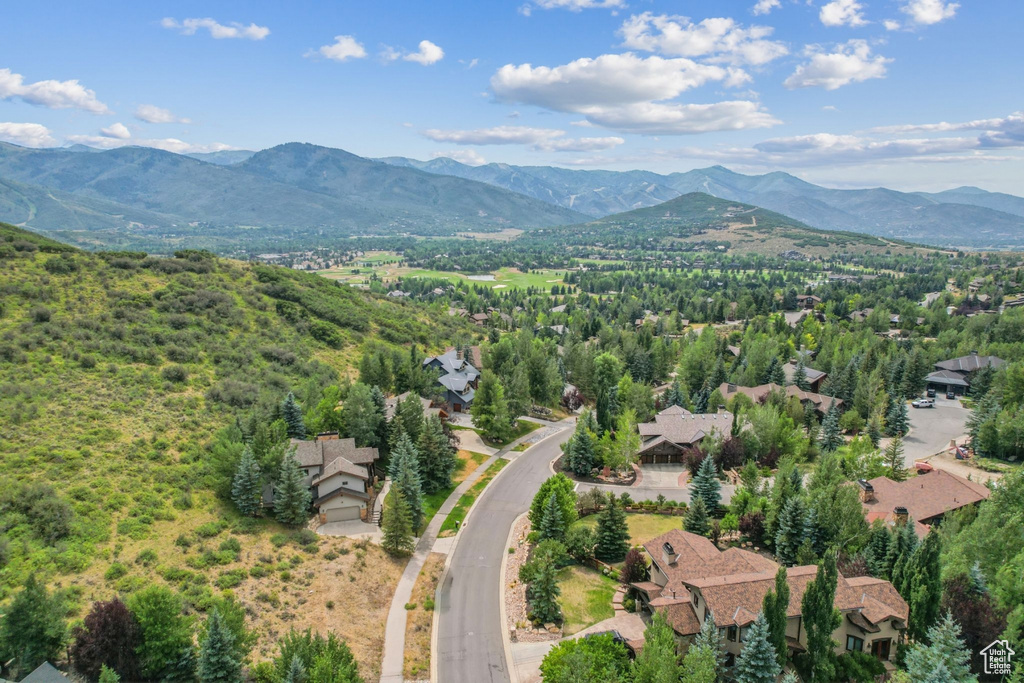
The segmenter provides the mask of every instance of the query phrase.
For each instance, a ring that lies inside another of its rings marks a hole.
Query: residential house
[[[808,309],[812,309],[818,304],[822,303],[822,299],[815,295],[797,295],[796,299],[798,306]]]
[[[733,414],[721,408],[716,413],[706,414],[694,414],[678,406],[672,406],[656,414],[654,422],[637,424],[637,428],[642,441],[639,453],[640,464],[650,464],[682,462],[684,455],[688,449],[698,444],[715,430],[722,435],[729,435],[732,426]]]
[[[425,358],[422,363],[424,368],[436,369],[439,373],[438,383],[442,386],[445,394],[444,403],[447,412],[462,412],[468,410],[472,403],[480,374],[476,367],[463,358],[462,354],[451,348],[442,355]]]
[[[418,398],[423,410],[424,416],[438,416],[443,422],[448,420],[449,414],[443,407],[433,407],[430,399],[419,396]],[[389,421],[394,417],[398,404],[404,401],[413,392],[405,392],[405,393],[385,399],[385,417]]]
[[[884,476],[868,480],[859,480],[860,497],[868,523],[880,520],[891,526],[913,520],[917,535],[922,538],[926,535],[930,526],[939,522],[946,513],[976,504],[990,496],[991,492],[986,486],[940,469],[935,469],[898,483]]]
[[[874,309],[872,308],[863,308],[865,309],[856,310],[852,312],[847,316],[851,321],[856,322],[863,322],[873,313]]]
[[[939,362],[934,365],[935,371],[925,377],[928,387],[942,393],[951,391],[957,395],[963,395],[969,392],[970,386],[970,380],[974,373],[984,367],[990,367],[997,369],[1005,365],[1005,361],[995,356],[979,356],[976,351],[972,351],[970,355]]]
[[[375,477],[375,464],[379,457],[378,449],[370,447],[357,448],[353,438],[340,439],[338,433],[319,434],[314,441],[292,439],[290,444],[294,449],[295,457],[304,473],[304,483],[312,489],[313,503],[319,514],[321,523],[338,521],[359,520],[367,521],[375,492],[372,485]]]
[[[21,679],[23,683],[67,683],[68,678],[51,664],[48,662],[43,662],[25,678]]]
[[[762,608],[764,596],[774,588],[777,563],[757,553],[738,548],[720,549],[706,537],[674,529],[644,544],[651,561],[649,580],[632,584],[638,596],[638,605],[647,612],[662,612],[680,640],[688,645],[709,616],[713,617],[725,642],[727,668],[732,666],[742,651],[750,628]],[[840,572],[834,604],[843,616],[840,626],[832,633],[837,655],[847,651],[867,652],[884,661],[893,657],[909,616],[909,606],[888,581],[867,577],[845,578]],[[801,603],[808,584],[817,576],[818,566],[795,566],[786,570],[790,594],[787,610],[787,642],[791,654],[806,651],[806,629],[802,622]]]
[[[809,390],[816,393],[820,393],[821,386],[828,374],[805,365],[805,372],[809,386]],[[797,364],[791,361],[783,366],[787,384],[792,384],[795,376]]]
[[[765,384],[754,387],[745,387],[730,383],[723,383],[718,388],[725,400],[729,401],[738,394],[743,394],[747,396],[755,403],[761,403],[772,391],[782,391],[788,398],[796,396],[806,408],[812,408],[821,415],[827,413],[833,402],[841,410],[843,406],[843,400],[829,396],[809,391],[804,391],[793,385],[782,386],[772,383]]]
[[[476,313],[469,316],[469,320],[478,326],[483,326],[490,320],[490,316],[486,313],[480,312],[481,313]]]

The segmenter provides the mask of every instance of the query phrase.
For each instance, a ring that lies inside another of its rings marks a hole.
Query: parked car
[[[954,391],[952,390],[947,390],[946,395],[946,399],[953,400],[955,400],[957,397]]]
[[[924,398],[922,399],[918,399],[913,401],[911,405],[915,408],[933,408],[935,405],[935,400],[930,398]]]
[[[936,396],[936,390],[933,388],[928,388],[926,392],[926,396],[929,398],[935,398]]]

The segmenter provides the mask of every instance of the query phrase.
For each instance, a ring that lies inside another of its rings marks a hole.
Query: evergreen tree
[[[422,404],[418,395],[410,392],[409,395],[396,406],[396,415],[400,415],[403,427],[409,436],[410,440],[414,443],[418,442],[423,430],[424,418],[424,412]]]
[[[894,396],[891,403],[889,410],[886,416],[886,425],[887,433],[891,436],[904,436],[907,432],[909,428],[909,416],[906,402],[902,399]]]
[[[545,480],[535,495],[530,507],[529,519],[533,529],[540,528],[544,507],[551,493],[555,492],[562,515],[564,528],[568,529],[577,520],[577,512],[576,508],[577,500],[574,482],[563,474],[559,473]]]
[[[424,425],[417,444],[421,480],[424,493],[431,494],[447,489],[452,486],[452,477],[457,465],[456,450],[451,446],[439,417],[435,415],[430,415],[424,421]]]
[[[909,519],[906,523],[899,525],[894,532],[892,541],[889,546],[888,553],[886,557],[884,578],[890,580],[897,589],[902,585],[904,570],[917,547],[918,540],[914,529],[913,520]]]
[[[383,416],[374,399],[374,393],[368,385],[361,383],[356,383],[350,387],[342,408],[342,416],[346,435],[355,439],[357,447],[375,446],[379,448],[387,442],[380,437],[384,426]]]
[[[539,529],[540,539],[545,540],[551,539],[560,541],[564,538],[566,530],[564,524],[556,493],[552,492],[549,496],[544,507]]]
[[[608,495],[608,503],[598,516],[596,537],[595,556],[602,561],[615,562],[622,560],[629,548],[629,533],[625,514],[619,506],[613,492]]]
[[[715,668],[715,676],[708,680],[714,681],[719,678],[727,660],[726,642],[718,628],[712,613],[708,612],[694,641],[693,646],[705,648],[714,654]]]
[[[578,476],[587,476],[595,466],[596,454],[596,441],[588,426],[588,420],[581,418],[577,423],[574,434],[567,443],[565,448],[566,460],[566,468]],[[588,410],[587,415],[592,415]]]
[[[787,573],[785,568],[780,567],[776,574],[774,590],[767,593],[763,600],[762,612],[768,625],[768,639],[774,648],[779,666],[784,668],[788,655],[788,649],[786,634],[787,617],[790,592],[787,580]]]
[[[289,391],[281,406],[281,415],[287,426],[287,431],[289,438],[300,439],[305,439],[306,435],[306,429],[301,408],[297,402],[293,393]]]
[[[788,500],[779,517],[774,541],[776,555],[782,564],[788,566],[793,566],[796,562],[799,549],[805,538],[805,522],[807,514],[803,499],[799,496],[794,496]]]
[[[708,455],[702,461],[691,483],[690,492],[692,500],[698,498],[702,499],[709,515],[715,514],[719,505],[721,485],[719,481],[717,468],[712,457]]]
[[[708,536],[710,532],[710,524],[706,507],[702,498],[694,496],[684,518],[683,525],[684,530],[688,532],[703,536]]]
[[[399,487],[393,485],[390,490],[386,499],[381,522],[382,530],[381,547],[390,554],[397,556],[405,556],[412,553],[415,547],[415,542],[411,516],[407,502]]]
[[[871,417],[868,422],[867,434],[871,443],[874,448],[878,448],[883,434],[880,418],[876,415]]]
[[[562,621],[562,614],[558,599],[561,594],[557,578],[557,568],[550,558],[539,562],[535,570],[533,580],[527,588],[527,594],[530,610],[530,615],[533,620],[540,623],[558,622]]]
[[[901,593],[908,602],[910,609],[910,616],[907,626],[907,634],[910,639],[916,641],[923,641],[927,639],[929,630],[937,623],[942,596],[941,569],[940,561],[941,543],[938,532],[932,529],[914,552],[903,573]],[[901,586],[896,586],[899,591]]]
[[[262,494],[263,486],[261,470],[253,454],[251,447],[246,446],[232,482],[231,496],[233,501],[241,514],[251,517],[255,517],[259,515],[262,505]]]
[[[310,506],[312,501],[310,489],[303,483],[304,475],[294,455],[294,450],[287,454],[282,462],[274,492],[274,503],[275,517],[280,523],[296,526],[303,525],[309,518]]]
[[[827,683],[833,680],[835,673],[835,644],[832,638],[832,633],[842,622],[842,617],[834,605],[835,596],[838,580],[835,551],[829,551],[819,565],[816,577],[807,585],[801,604],[801,613],[806,632],[807,651],[804,656],[810,673],[809,683]]]
[[[31,572],[22,589],[14,596],[0,622],[0,655],[5,660],[12,659],[11,668],[16,678],[20,679],[48,660],[54,659],[60,652],[66,637],[66,628],[63,617],[65,609],[60,598],[49,593],[44,584],[37,580],[36,575]]]
[[[392,487],[399,489],[409,508],[413,531],[419,530],[423,518],[423,492],[419,472],[419,455],[406,434],[402,434],[392,449],[390,460],[388,475],[392,481]]]
[[[810,384],[807,377],[806,366],[803,354],[798,354],[798,358],[794,370],[792,384],[804,391],[810,391]]]
[[[927,631],[927,644],[922,642],[912,645],[907,653],[905,663],[910,680],[915,682],[954,681],[958,683],[977,683],[978,677],[970,671],[971,653],[962,640],[960,627],[948,613]]]
[[[769,627],[764,615],[760,613],[749,629],[743,649],[736,662],[734,677],[735,683],[774,683],[781,672],[781,668],[777,660],[775,648],[769,640]]]
[[[782,364],[777,356],[773,356],[766,370],[763,383],[769,383],[781,386],[786,385],[786,379],[784,370]]]
[[[665,679],[673,683],[699,683],[714,683],[718,680],[717,673],[717,665],[714,652],[707,647],[692,645],[687,651],[682,661],[680,668],[683,673],[678,679]]]
[[[886,574],[886,559],[893,536],[888,527],[881,523],[872,526],[868,541],[863,554],[869,571],[872,576],[881,577]]]
[[[708,412],[709,403],[712,390],[708,382],[706,380],[694,398],[694,412],[698,414],[704,414]]]
[[[205,636],[200,643],[198,666],[199,679],[205,683],[235,683],[241,681],[242,662],[237,658],[235,647],[235,636],[223,622],[219,611],[215,607],[208,618]]]
[[[120,683],[121,679],[117,672],[103,664],[98,679],[98,683]]]
[[[820,439],[821,443],[821,447],[824,452],[834,452],[845,443],[840,429],[839,418],[839,412],[834,400],[833,400],[822,423],[821,434]]]
[[[728,375],[725,366],[723,356],[719,354],[709,377],[709,385],[712,389],[716,389],[728,380]]]
[[[894,436],[886,447],[884,454],[884,463],[887,469],[887,477],[898,482],[904,481],[908,475],[905,461],[903,440],[901,436]]]
[[[306,669],[299,654],[295,654],[292,658],[289,665],[287,674],[283,683],[307,683]]]
[[[508,411],[510,418],[514,420],[521,416],[528,414],[531,406],[529,376],[525,364],[520,363],[516,365],[508,379]]]
[[[372,411],[364,416],[369,422],[363,425],[363,429],[376,425],[372,437],[373,441],[365,443],[366,446],[376,446],[385,457],[390,452],[388,440],[389,432],[389,426],[387,418],[387,399],[379,386],[374,385],[369,388],[370,403]],[[357,437],[356,446],[362,445]],[[351,437],[356,437],[351,433],[347,434]]]
[[[511,424],[508,405],[506,400],[503,386],[497,376],[488,370],[483,370],[470,410],[474,426],[481,430],[483,436],[492,441],[501,442],[508,438],[511,432]]]
[[[668,624],[663,613],[656,610],[644,632],[644,647],[633,662],[632,671],[632,683],[677,683],[681,674],[681,670],[676,650],[675,632]],[[714,662],[712,654],[712,668]]]

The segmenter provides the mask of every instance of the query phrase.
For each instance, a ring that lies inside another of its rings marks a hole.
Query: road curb
[[[503,555],[501,565],[499,591],[500,599],[499,610],[502,628],[501,630],[503,646],[509,675],[510,683],[519,683],[518,673],[513,658],[507,619],[507,610],[505,596],[505,592],[507,584],[506,576],[508,559],[509,554],[507,550],[512,544],[516,527],[524,517],[528,516],[529,510],[516,517],[510,528],[506,543],[506,550]]]

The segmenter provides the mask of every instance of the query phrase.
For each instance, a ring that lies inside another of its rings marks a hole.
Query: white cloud
[[[426,66],[434,64],[441,60],[444,56],[444,52],[442,48],[428,40],[422,40],[418,46],[418,52],[404,55],[403,60],[410,61]]]
[[[477,152],[473,150],[454,150],[445,152],[436,152],[431,155],[431,159],[444,158],[448,158],[470,166],[479,166],[487,163],[485,158]]]
[[[585,58],[557,67],[534,67],[529,64],[504,66],[491,78],[491,88],[499,100],[528,104],[559,112],[582,114],[590,123],[618,130],[648,134],[684,134],[771,126],[779,122],[753,102],[735,101],[710,104],[685,104],[668,102],[688,90],[712,81],[735,79],[737,74],[719,66],[702,64],[684,58],[666,59],[659,57],[640,58],[630,52],[619,55],[603,55],[593,59]]]
[[[359,59],[367,57],[367,53],[363,45],[350,35],[338,35],[334,37],[334,43],[322,46],[316,51],[311,51],[306,53],[306,57],[318,54],[330,60],[345,62],[349,59]]]
[[[100,130],[100,134],[104,137],[123,140],[131,137],[131,134],[128,128],[123,124],[118,122]]]
[[[626,7],[625,0],[536,0],[532,6],[542,9],[564,9],[575,12],[579,12],[585,9],[600,8],[613,9],[613,10]],[[520,9],[525,14],[529,16],[531,5],[527,5]]]
[[[708,18],[696,24],[686,17],[646,13],[634,15],[625,21],[619,31],[625,47],[672,56],[693,58],[703,57],[713,62],[722,62],[760,66],[788,54],[788,48],[782,42],[766,40],[773,32],[773,28],[765,26],[742,27],[730,18]]]
[[[237,22],[231,22],[227,25],[222,24],[211,18],[189,18],[179,21],[170,17],[166,17],[160,22],[164,28],[177,30],[184,35],[195,35],[199,29],[206,29],[213,39],[237,39],[262,40],[270,34],[269,28],[252,23],[247,25]]]
[[[954,2],[947,2],[943,0],[907,0],[900,9],[909,16],[914,23],[922,25],[931,25],[953,17],[960,5]]]
[[[859,27],[868,23],[863,16],[863,6],[856,0],[834,0],[820,7],[819,17],[824,26],[842,26]]]
[[[758,0],[758,1],[751,10],[754,15],[764,15],[769,13],[774,9],[778,9],[781,5],[780,0]]]
[[[902,26],[899,21],[893,20],[884,20],[883,23],[884,26],[887,31],[896,31],[900,30]]]
[[[0,71],[0,100],[17,98],[29,104],[55,109],[75,108],[95,114],[107,114],[111,113],[108,107],[97,99],[94,91],[83,87],[78,80],[69,80],[65,81],[47,80],[26,84],[22,75],[13,72],[9,69],[3,67]]]
[[[191,123],[190,119],[177,116],[167,109],[158,107],[154,105],[142,104],[136,110],[134,114],[136,119],[149,123],[161,124],[168,123],[178,123],[187,124]]]
[[[112,149],[127,146],[149,147],[180,154],[235,150],[240,148],[222,143],[199,144],[188,142],[173,138],[156,139],[142,138],[116,138],[101,134],[99,135],[70,135],[66,137],[67,142],[85,145],[101,149]]]
[[[608,149],[623,144],[625,139],[617,137],[565,138],[566,131],[558,129],[538,128],[523,126],[499,126],[485,129],[463,130],[452,130],[430,129],[423,132],[426,137],[437,142],[446,142],[462,145],[500,145],[519,144],[526,145],[537,151],[592,151]]]
[[[981,131],[978,141],[981,147],[989,148],[1024,147],[1024,111],[1019,111],[1002,118],[982,119],[956,123],[944,122],[929,124],[915,124],[881,127],[873,129],[873,133],[886,134],[939,133],[945,132]]]
[[[870,47],[865,40],[851,40],[844,44],[837,45],[833,53],[822,52],[818,46],[808,46],[807,53],[811,58],[808,63],[798,66],[794,73],[784,82],[785,87],[791,89],[811,87],[821,87],[827,90],[834,90],[850,83],[885,77],[886,71],[886,64],[893,61],[882,56],[872,56]]]
[[[41,124],[33,123],[22,123],[0,122],[0,140],[27,147],[48,147],[56,145],[57,141],[52,136],[50,130]]]

